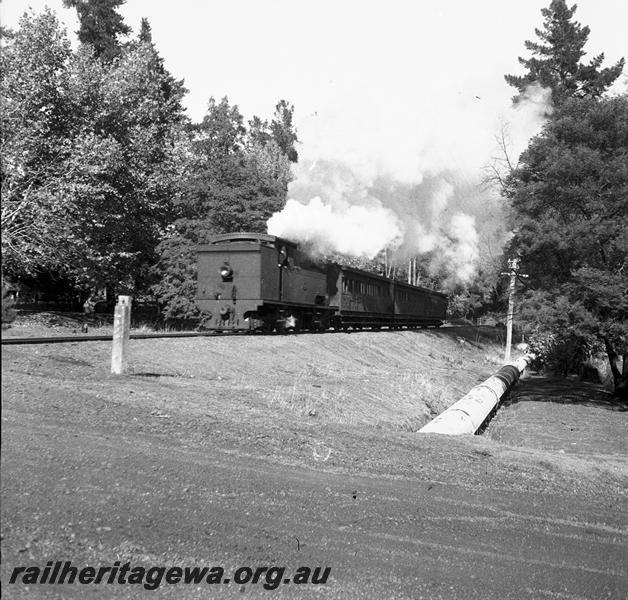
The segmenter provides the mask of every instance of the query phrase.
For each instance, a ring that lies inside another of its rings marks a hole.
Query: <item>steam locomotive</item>
[[[338,329],[439,327],[445,319],[448,298],[442,293],[392,280],[356,269],[315,260],[291,241],[274,236],[255,233],[231,233],[215,236],[209,244],[197,247],[198,282],[197,305],[203,315],[206,328],[223,331],[286,331]]]

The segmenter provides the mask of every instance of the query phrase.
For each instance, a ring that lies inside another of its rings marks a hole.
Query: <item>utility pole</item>
[[[508,259],[509,272],[500,274],[510,276],[508,309],[507,316],[507,321],[506,325],[507,329],[507,335],[504,362],[509,362],[511,356],[512,332],[514,309],[514,300],[516,288],[516,281],[517,277],[528,277],[528,275],[519,273],[519,258]]]

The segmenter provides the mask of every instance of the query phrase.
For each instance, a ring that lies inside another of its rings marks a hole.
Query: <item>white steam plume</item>
[[[473,101],[455,101],[433,114],[415,113],[407,106],[402,121],[395,112],[378,110],[362,97],[355,110],[339,120],[338,111],[324,111],[299,126],[303,146],[300,150],[300,161],[293,169],[294,179],[289,188],[289,199],[284,210],[272,216],[268,223],[268,233],[304,242],[316,251],[324,253],[332,251],[355,256],[372,257],[385,248],[393,251],[393,259],[400,263],[410,256],[423,256],[430,271],[447,274],[447,283],[469,282],[476,273],[478,262],[487,249],[498,250],[507,237],[503,216],[503,201],[495,191],[480,185],[484,168],[497,152],[495,138],[501,121],[510,161],[515,163],[531,137],[539,132],[550,110],[549,91],[532,85],[518,104],[504,110],[510,101],[503,97],[498,103],[481,102],[475,95]],[[364,126],[377,114],[380,127],[369,129]]]
[[[395,244],[403,236],[401,224],[394,213],[380,204],[372,206],[350,205],[340,210],[332,208],[331,204],[324,204],[320,197],[314,197],[305,205],[293,199],[288,200],[284,209],[270,218],[268,222],[268,232],[272,235],[278,235],[301,241],[315,247],[320,253],[337,252],[348,255],[373,258],[384,248]]]

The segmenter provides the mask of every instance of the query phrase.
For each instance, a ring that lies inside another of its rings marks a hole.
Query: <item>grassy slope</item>
[[[140,402],[148,408],[164,411],[178,410],[184,401],[187,411],[207,412],[228,416],[236,411],[274,422],[304,418],[349,425],[361,425],[410,430],[417,429],[497,369],[500,348],[480,332],[472,328],[467,331],[448,329],[424,331],[340,333],[290,336],[256,336],[169,340],[136,340],[130,342],[129,376],[114,380],[109,374],[110,343],[87,343],[52,346],[37,346],[5,349],[15,367],[28,373],[44,375],[60,389],[75,388],[77,379],[84,383],[75,391],[81,395],[103,394],[116,402]]]

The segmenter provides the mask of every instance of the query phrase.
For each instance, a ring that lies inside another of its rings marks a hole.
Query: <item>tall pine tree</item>
[[[559,106],[569,98],[598,98],[609,88],[622,72],[625,62],[623,57],[613,67],[601,68],[604,58],[604,53],[599,54],[586,64],[580,61],[585,54],[584,48],[591,29],[573,20],[577,5],[569,8],[564,0],[552,0],[549,7],[541,10],[544,17],[543,29],[536,28],[535,33],[541,42],[525,41],[525,47],[534,55],[527,59],[519,57],[519,62],[528,70],[523,76],[505,75],[507,83],[516,88],[520,93],[512,99],[516,102],[523,96],[527,87],[536,82],[552,90],[552,99],[554,106]]]
[[[64,6],[77,9],[80,27],[77,33],[80,42],[93,45],[96,56],[106,61],[110,60],[120,53],[119,37],[128,35],[132,29],[124,23],[122,16],[116,11],[126,0],[63,0]]]

